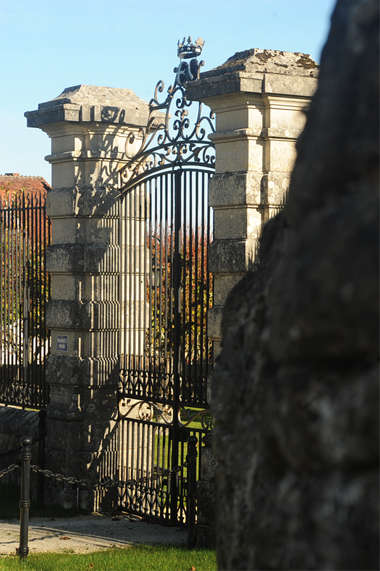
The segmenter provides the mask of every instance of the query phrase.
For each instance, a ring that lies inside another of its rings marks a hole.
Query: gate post
[[[187,84],[188,98],[205,102],[216,113],[216,131],[213,137],[216,149],[216,172],[210,184],[209,202],[214,211],[214,240],[210,250],[210,270],[214,275],[214,307],[209,313],[209,336],[214,340],[214,355],[219,353],[221,338],[221,321],[224,303],[230,290],[250,268],[254,260],[257,240],[263,223],[278,210],[287,191],[296,153],[295,144],[305,122],[304,112],[316,87],[318,66],[307,54],[269,50],[251,49],[234,55],[221,66],[202,74],[201,79]]]
[[[146,125],[148,105],[130,90],[81,85],[65,89],[61,95],[49,102],[40,104],[37,110],[26,113],[28,126],[43,129],[51,139],[51,154],[46,158],[52,165],[52,189],[48,201],[48,211],[52,224],[52,241],[48,251],[47,262],[51,280],[51,297],[47,312],[47,320],[51,333],[52,346],[47,368],[47,379],[50,386],[50,400],[47,411],[46,457],[50,469],[64,474],[97,478],[117,474],[116,442],[117,436],[111,417],[117,406],[115,391],[118,382],[120,319],[119,277],[120,264],[119,245],[120,208],[118,198],[118,169],[126,162],[125,147],[128,136],[133,132],[138,136],[138,129]],[[63,491],[60,486],[49,498],[68,508],[75,504],[74,492],[70,489]],[[94,501],[82,495],[81,508],[94,509]]]
[[[32,450],[31,446],[32,442],[29,438],[25,438],[22,443],[21,462],[20,491],[20,500],[19,504],[20,510],[20,538],[18,552],[21,559],[27,557],[29,551],[28,542],[29,521],[30,499],[30,475],[32,454]]]

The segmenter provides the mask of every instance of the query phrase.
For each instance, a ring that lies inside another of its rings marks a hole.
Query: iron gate
[[[207,379],[212,360],[212,345],[208,338],[207,313],[212,304],[212,277],[209,273],[207,251],[212,235],[212,222],[208,199],[208,183],[214,171],[215,151],[209,136],[214,130],[213,115],[202,115],[202,104],[193,104],[186,96],[185,83],[198,77],[200,64],[197,59],[204,43],[200,40],[193,44],[190,38],[178,44],[179,64],[173,86],[169,87],[165,101],[159,104],[158,97],[165,85],[159,81],[151,101],[148,125],[145,130],[130,136],[126,150],[134,155],[121,173],[122,200],[121,209],[122,227],[120,241],[122,256],[121,297],[122,301],[121,370],[118,395],[119,467],[120,479],[130,483],[119,491],[121,508],[140,515],[174,523],[188,523],[193,498],[189,498],[189,465],[186,461],[190,448],[197,450],[195,477],[199,478],[201,471],[203,438],[210,427],[207,398]]]

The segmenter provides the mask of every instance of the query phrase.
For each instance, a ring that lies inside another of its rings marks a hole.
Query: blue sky
[[[173,67],[177,64],[176,45],[178,39],[190,35],[195,39],[200,36],[206,41],[203,56],[206,70],[219,65],[236,52],[256,47],[309,53],[317,62],[328,32],[330,16],[336,0],[214,0],[192,1],[112,0],[66,0],[62,2],[54,0],[0,0],[1,35],[0,40],[1,67],[0,114],[1,135],[0,144],[0,172],[18,172],[25,175],[40,175],[50,181],[50,165],[43,159],[50,151],[50,140],[39,129],[27,129],[23,111],[36,109],[38,104],[56,97],[64,88],[82,83],[87,84],[129,88],[145,99],[149,99],[158,80],[171,81]]]

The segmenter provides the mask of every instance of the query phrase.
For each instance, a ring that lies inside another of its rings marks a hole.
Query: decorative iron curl
[[[184,422],[182,422],[182,426],[185,428],[189,427],[191,423],[196,422],[200,422],[202,429],[207,431],[211,430],[214,426],[214,420],[212,416],[208,410],[197,410],[199,411],[194,411],[189,415],[187,410],[186,412],[187,420]]]
[[[152,421],[168,425],[171,425],[173,418],[173,411],[171,406],[157,403],[151,400],[145,399],[128,398],[121,394],[119,396],[119,419],[125,419],[132,416],[140,420],[147,421]]]
[[[155,402],[150,399],[139,399],[126,397],[122,394],[119,394],[119,420],[133,417],[140,420],[157,422],[168,426],[172,425],[173,419],[173,409],[171,405],[167,404],[162,404]],[[199,422],[202,429],[208,431],[212,429],[214,425],[214,419],[208,410],[198,410],[192,411],[189,415],[189,410],[185,407],[180,407],[180,416],[187,420],[180,420],[180,425],[184,428],[189,428],[192,423]]]
[[[199,77],[199,69],[203,62],[198,62],[197,57],[201,52],[203,45],[202,40],[197,40],[194,44],[189,37],[187,42],[179,44],[180,65],[174,70],[177,74],[174,82],[167,90],[166,98],[160,103],[160,95],[164,92],[165,86],[162,80],[158,81],[154,90],[154,94],[149,103],[149,113],[147,126],[131,133],[127,139],[125,151],[128,161],[120,170],[120,186],[122,194],[134,185],[133,184],[153,170],[169,168],[182,168],[187,166],[204,167],[211,170],[215,164],[215,150],[214,145],[210,137],[215,131],[214,121],[215,117],[212,111],[204,113],[204,106],[199,102],[194,102],[188,99],[186,92],[186,83]],[[193,71],[184,73],[184,66]],[[192,58],[189,64],[183,59]]]

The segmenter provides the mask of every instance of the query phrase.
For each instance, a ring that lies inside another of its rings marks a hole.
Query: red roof
[[[10,193],[11,195],[21,192],[28,195],[38,195],[46,196],[46,194],[51,188],[50,186],[43,177],[31,176],[23,176],[17,173],[7,173],[0,176],[0,199],[9,198]]]

